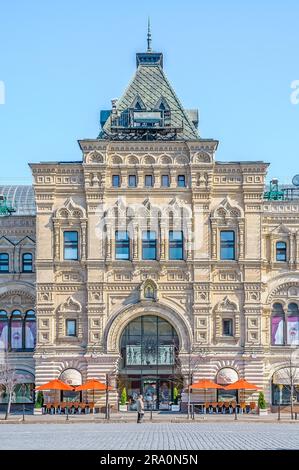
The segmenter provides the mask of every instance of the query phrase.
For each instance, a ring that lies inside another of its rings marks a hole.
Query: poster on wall
[[[146,350],[141,346],[131,345],[126,346],[126,363],[128,366],[133,365],[152,365],[156,364],[163,365],[170,365],[174,364],[174,349],[172,345],[159,346],[158,348],[154,347]]]

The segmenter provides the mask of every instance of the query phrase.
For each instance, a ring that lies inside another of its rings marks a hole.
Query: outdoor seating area
[[[70,402],[65,402],[57,403],[48,403],[43,405],[42,410],[42,414],[80,414],[82,413],[87,414],[95,412],[95,404],[93,403]]]
[[[64,414],[68,416],[70,414],[88,414],[102,411],[103,407],[95,406],[95,391],[99,391],[108,394],[112,387],[95,379],[87,380],[83,385],[76,386],[64,383],[62,380],[54,379],[36,388],[37,391],[52,391],[60,393],[64,391],[72,392],[93,391],[93,401],[88,402],[86,398],[86,402],[78,401],[64,401],[54,400],[42,404],[42,414]]]
[[[242,414],[255,413],[257,410],[257,405],[255,402],[251,402],[247,403],[243,402],[238,403],[233,401],[229,402],[216,402],[194,403],[191,404],[193,413],[214,414],[212,413],[219,414],[230,414],[237,413]]]

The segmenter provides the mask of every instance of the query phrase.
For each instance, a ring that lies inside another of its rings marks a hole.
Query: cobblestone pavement
[[[299,449],[299,424],[267,423],[159,423],[154,424],[150,423],[136,424],[132,423],[104,424],[93,423],[63,424],[48,424],[0,424],[0,449],[4,450],[15,449],[61,449],[65,450],[80,449],[111,450],[115,449],[124,450],[190,450],[213,449]]]

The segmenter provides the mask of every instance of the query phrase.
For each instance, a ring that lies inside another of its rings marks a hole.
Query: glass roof
[[[29,185],[5,185],[0,187],[0,194],[6,197],[8,202],[16,211],[11,215],[35,215],[36,211],[34,193],[33,187]]]

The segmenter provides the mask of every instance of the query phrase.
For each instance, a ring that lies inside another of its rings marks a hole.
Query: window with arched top
[[[295,303],[291,303],[288,305],[287,324],[287,344],[294,345],[298,345],[299,343],[299,309],[297,304]]]
[[[272,345],[299,345],[299,309],[297,303],[289,303],[287,308],[285,311],[282,304],[277,302],[273,305],[272,309],[271,326],[271,341]]]
[[[285,315],[282,304],[276,302],[273,306],[272,310],[271,325],[271,344],[274,345],[283,345],[284,343],[284,339],[285,319]]]
[[[34,349],[36,340],[36,319],[34,310],[30,310],[26,312],[25,321],[25,349]]]
[[[16,311],[13,311],[11,316],[10,341],[11,349],[23,349],[23,321],[21,312],[18,310],[14,310]]]
[[[283,241],[280,241],[276,242],[276,261],[280,262],[284,262],[287,261],[287,243]]]
[[[0,253],[0,273],[8,273],[9,271],[9,254],[7,253]]]
[[[153,286],[151,285],[146,285],[144,289],[144,295],[145,299],[155,299],[155,290]]]
[[[24,253],[22,256],[22,271],[23,273],[30,272],[30,273],[33,272],[33,257],[32,253]]]
[[[8,319],[7,312],[3,310],[0,310],[0,351],[2,350],[6,351],[8,348]]]

